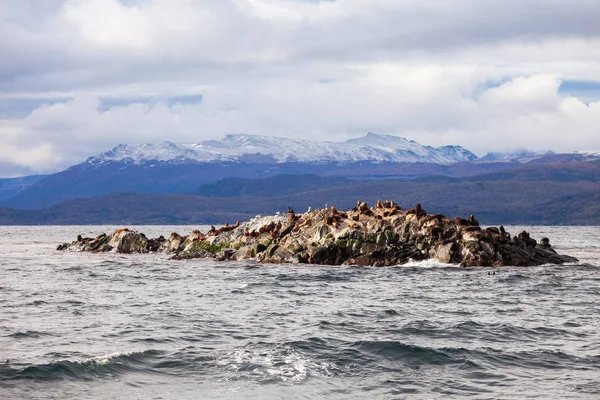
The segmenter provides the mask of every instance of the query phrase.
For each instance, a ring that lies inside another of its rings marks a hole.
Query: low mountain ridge
[[[227,178],[218,182],[201,186],[191,194],[199,195],[209,197],[226,197],[249,196],[279,196],[285,194],[290,194],[314,190],[318,190],[329,187],[337,187],[350,186],[354,181],[339,177],[325,177],[314,174],[298,175],[284,174],[262,179]]]
[[[557,154],[552,151],[541,151],[541,152],[524,149],[520,149],[510,152],[490,152],[479,158],[480,161],[498,161],[505,160],[528,159],[534,157]]]
[[[25,176],[13,178],[0,178],[0,202],[11,198],[15,196],[19,193],[31,186],[47,177],[47,175],[33,175],[29,176]]]
[[[565,173],[570,177],[566,179],[560,174],[563,164],[522,166],[506,173],[482,175],[475,178],[423,178],[416,180],[378,180],[336,181],[326,177],[315,178],[313,185],[306,185],[311,176],[287,175],[260,180],[228,179],[202,188],[205,195],[117,193],[86,199],[71,200],[45,209],[28,211],[0,209],[0,224],[213,224],[249,219],[258,213],[269,214],[286,211],[288,205],[299,211],[331,205],[341,208],[352,208],[358,199],[366,201],[371,205],[379,199],[396,199],[404,209],[420,203],[430,212],[440,212],[450,217],[473,214],[484,224],[505,224],[600,225],[600,163],[590,163],[585,165],[569,165]],[[273,183],[283,179],[287,182],[285,190],[279,190]]]

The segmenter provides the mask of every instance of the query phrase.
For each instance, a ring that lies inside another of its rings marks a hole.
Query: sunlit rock
[[[246,222],[217,228],[213,226],[205,233],[196,230],[186,237],[173,233],[167,238],[147,239],[143,234],[123,228],[108,235],[101,235],[94,239],[78,237],[73,243],[58,245],[58,250],[131,253],[161,252],[171,254],[173,259],[211,258],[222,261],[252,259],[262,263],[303,263],[333,265],[364,265],[377,266],[400,265],[408,262],[429,259],[466,266],[528,266],[576,262],[576,258],[557,254],[545,237],[539,243],[524,231],[513,237],[502,226],[483,229],[472,215],[467,218],[448,218],[440,214],[427,214],[420,204],[406,211],[392,201],[379,202],[372,208],[360,200],[352,210],[341,212],[332,207],[297,214],[290,208],[287,215],[258,216]]]

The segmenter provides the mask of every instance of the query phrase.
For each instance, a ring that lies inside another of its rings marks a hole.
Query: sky
[[[600,150],[600,0],[420,0],[0,0],[0,177],[56,172],[117,145],[163,141],[190,143],[230,134],[253,134],[321,140],[341,141],[373,132],[403,136],[429,146],[460,145],[480,155],[523,148],[561,152]]]

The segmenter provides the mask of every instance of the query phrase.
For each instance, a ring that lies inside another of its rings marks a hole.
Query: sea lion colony
[[[576,262],[576,258],[557,254],[545,237],[539,243],[524,231],[513,237],[502,226],[483,228],[473,216],[466,218],[448,218],[441,214],[429,214],[419,205],[406,211],[393,201],[379,201],[372,207],[360,200],[355,207],[343,213],[332,206],[300,214],[288,207],[287,215],[258,216],[246,222],[217,228],[213,226],[206,233],[196,230],[186,237],[173,232],[168,238],[161,237],[149,239],[143,234],[125,228],[93,238],[78,237],[76,241],[59,245],[58,250],[133,253],[161,252],[171,254],[173,259],[212,258],[220,261],[252,259],[262,263],[297,263],[339,265],[364,265],[379,266],[400,265],[408,262],[429,259],[466,266],[528,266]]]

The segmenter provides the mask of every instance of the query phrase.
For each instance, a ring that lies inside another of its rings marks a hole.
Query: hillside
[[[29,176],[26,176],[14,178],[4,178],[0,179],[0,203],[13,197],[14,197],[24,190],[40,181],[44,179],[48,175],[33,175]]]
[[[393,199],[406,209],[420,203],[431,213],[441,212],[448,216],[474,214],[483,224],[557,224],[600,225],[600,163],[582,164],[557,164],[540,166],[524,166],[507,173],[482,175],[476,178],[432,178],[409,181],[387,180],[363,181],[331,181],[327,178],[315,178],[312,185],[307,185],[311,178],[290,175],[281,178],[262,180],[225,180],[216,185],[204,186],[204,195],[118,193],[94,198],[68,201],[42,210],[22,211],[0,208],[0,224],[189,224],[233,222],[249,218],[259,213],[285,212],[288,206],[301,211],[333,204],[340,208],[351,208],[359,198],[372,204],[378,199]],[[279,179],[287,181],[284,191],[272,184]]]
[[[79,165],[59,173],[51,175],[24,189],[13,197],[0,203],[1,206],[19,209],[38,209],[58,204],[65,201],[82,198],[88,198],[121,192],[130,192],[156,194],[176,194],[196,192],[200,186],[215,183],[228,178],[257,180],[282,175],[305,175],[309,174],[342,179],[413,179],[417,177],[436,175],[462,177],[501,171],[515,167],[521,164],[508,162],[488,163],[474,163],[468,162],[445,165],[429,163],[359,163],[339,164],[334,162],[322,163],[276,163],[272,164],[250,163],[213,163],[171,164],[124,164],[112,162],[90,168],[86,165]]]

